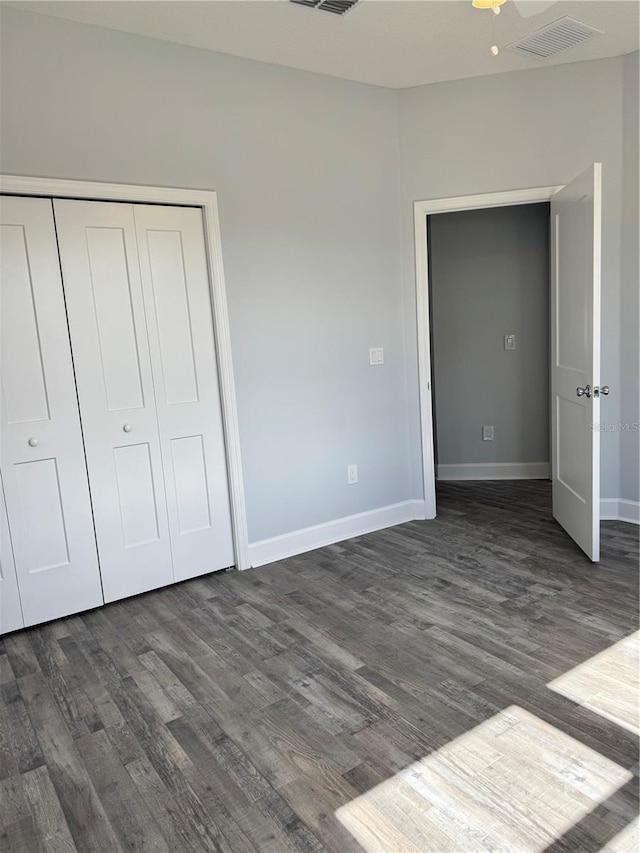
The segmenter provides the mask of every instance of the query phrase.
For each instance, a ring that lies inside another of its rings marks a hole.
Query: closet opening
[[[248,566],[246,526],[228,321],[215,193],[6,176],[0,178],[3,240],[3,378],[1,492],[3,574],[0,578],[0,633],[46,621],[209,572]]]

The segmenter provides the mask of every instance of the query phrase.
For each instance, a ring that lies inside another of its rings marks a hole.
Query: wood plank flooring
[[[444,483],[439,486],[439,516],[435,521],[409,523],[244,573],[230,572],[198,579],[0,639],[0,850],[5,851],[158,851],[266,851],[452,851],[456,850],[581,851],[636,849],[638,792],[637,704],[630,683],[637,675],[637,646],[628,638],[638,627],[638,527],[613,522],[603,523],[602,562],[592,566],[551,517],[548,482]]]

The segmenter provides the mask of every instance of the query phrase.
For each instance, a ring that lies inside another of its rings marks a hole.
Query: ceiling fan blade
[[[514,5],[521,16],[525,18],[541,13],[554,4],[557,0],[513,0]]]

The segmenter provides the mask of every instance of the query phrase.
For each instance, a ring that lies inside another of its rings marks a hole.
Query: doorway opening
[[[559,185],[526,189],[420,201],[414,202],[414,242],[415,252],[418,361],[418,375],[422,462],[422,477],[425,506],[425,518],[436,518],[435,464],[432,384],[432,372],[429,263],[430,247],[428,241],[427,219],[431,216],[444,213],[498,208],[549,202],[564,186]]]
[[[427,216],[429,303],[435,475],[438,481],[461,480],[548,480],[550,476],[550,300],[549,201],[528,204],[447,212]]]
[[[600,386],[600,301],[602,205],[602,164],[595,162],[566,185],[418,202],[414,204],[419,393],[421,425],[422,469],[426,518],[434,518],[436,513],[436,480],[433,417],[431,346],[428,215],[533,204],[543,202],[550,203],[550,302],[551,468],[553,516],[593,562],[599,561],[600,521],[600,444],[599,437],[600,397],[610,394],[609,386]],[[503,342],[508,351],[517,346],[517,334],[503,332]],[[490,439],[491,431],[485,430],[484,439]]]

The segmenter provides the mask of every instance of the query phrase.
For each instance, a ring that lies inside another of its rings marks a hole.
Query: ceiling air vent
[[[339,15],[343,15],[359,2],[359,0],[289,0],[294,4],[317,9]]]
[[[520,41],[509,44],[506,48],[522,55],[543,60],[551,57],[561,52],[585,43],[597,35],[602,34],[599,30],[566,16],[538,30],[528,37]]]

